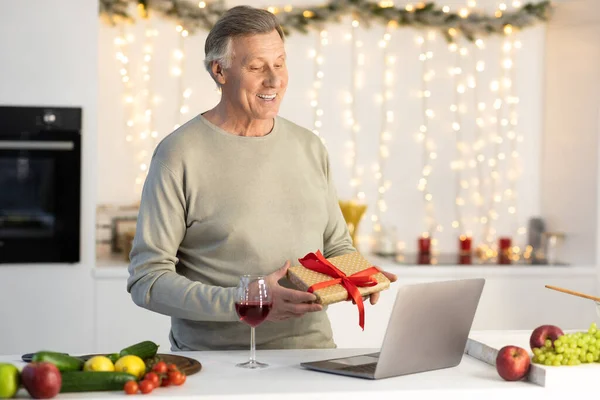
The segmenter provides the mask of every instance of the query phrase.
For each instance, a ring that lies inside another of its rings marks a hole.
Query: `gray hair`
[[[232,38],[260,34],[266,34],[276,30],[282,39],[285,40],[283,31],[276,16],[269,11],[248,6],[237,6],[228,10],[215,24],[208,34],[205,44],[205,58],[204,63],[207,70],[215,82],[220,86],[212,72],[212,63],[216,60],[225,70],[231,66],[233,55],[231,47]]]

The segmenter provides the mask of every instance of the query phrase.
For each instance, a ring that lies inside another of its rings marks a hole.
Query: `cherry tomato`
[[[153,372],[149,372],[144,376],[144,380],[147,380],[153,383],[153,385],[155,388],[160,386],[160,379],[157,373]]]
[[[161,375],[161,386],[164,387],[170,386],[172,383],[168,375],[169,374],[163,374],[165,375]]]
[[[185,375],[178,371],[171,371],[173,372],[169,372],[169,380],[172,384],[177,386],[182,385],[185,380]]]
[[[137,382],[135,381],[128,381],[124,386],[124,390],[126,394],[130,395],[131,394],[136,394],[138,391],[139,387]]]
[[[167,373],[168,369],[167,368],[167,364],[163,361],[161,361],[159,362],[153,366],[152,371],[157,373],[160,374]]]
[[[141,393],[146,394],[152,392],[154,388],[154,386],[152,382],[148,380],[142,380],[139,384],[139,388],[141,392]]]
[[[176,364],[171,363],[167,365],[168,371],[178,371],[178,368]]]

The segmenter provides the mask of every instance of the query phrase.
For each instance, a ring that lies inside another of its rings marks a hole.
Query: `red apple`
[[[565,333],[557,326],[549,325],[543,325],[534,329],[530,337],[530,345],[531,349],[544,347],[546,340],[549,339],[553,342]]]
[[[496,368],[499,374],[504,380],[511,381],[515,381],[520,380],[528,374],[530,367],[530,358],[528,352],[521,347],[508,345],[499,350],[496,360]]]
[[[56,366],[48,362],[33,362],[26,365],[21,372],[21,382],[31,396],[37,399],[50,399],[57,395],[60,391],[62,383],[62,378],[60,373]]]

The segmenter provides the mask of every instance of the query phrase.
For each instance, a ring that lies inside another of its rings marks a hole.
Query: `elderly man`
[[[142,196],[136,233],[131,253],[127,289],[138,306],[173,317],[170,338],[173,350],[191,350],[248,348],[248,326],[240,323],[234,307],[236,286],[241,274],[264,274],[271,288],[273,306],[267,320],[257,328],[257,348],[327,348],[335,346],[329,321],[321,305],[309,303],[316,298],[313,294],[295,290],[285,278],[290,262],[318,249],[328,258],[355,251],[338,204],[326,150],[319,139],[311,132],[277,115],[288,81],[283,33],[275,16],[264,10],[242,6],[231,9],[218,21],[207,37],[205,48],[207,69],[222,92],[221,101],[212,109],[194,118],[161,141],[155,150]],[[371,295],[371,303],[376,303],[377,295]]]

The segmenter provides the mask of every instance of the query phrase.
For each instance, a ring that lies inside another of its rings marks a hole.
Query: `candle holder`
[[[458,259],[458,264],[461,265],[471,265],[472,263],[472,254],[459,254]]]
[[[469,236],[464,235],[460,235],[459,238],[459,254],[462,255],[470,255],[472,251],[472,238]]]
[[[500,237],[498,241],[498,264],[511,264],[511,258],[512,254],[511,250],[512,242],[511,238],[507,237]]]
[[[419,254],[427,255],[431,253],[431,238],[428,236],[424,236],[424,235],[418,238],[418,248]]]
[[[352,239],[353,245],[356,249],[357,244],[356,239],[356,233],[360,222],[367,208],[367,204],[360,203],[354,200],[345,201],[340,199],[339,204],[342,213],[344,218],[347,224],[350,235]]]

